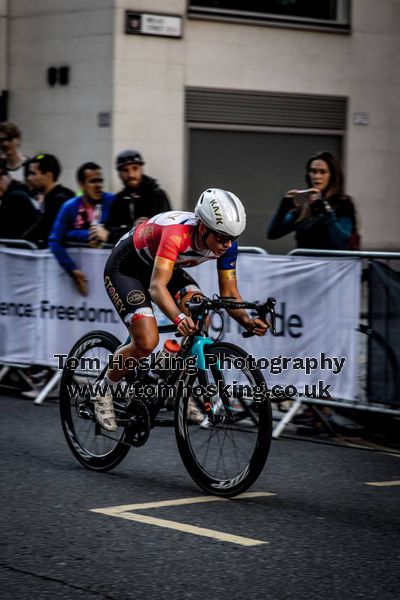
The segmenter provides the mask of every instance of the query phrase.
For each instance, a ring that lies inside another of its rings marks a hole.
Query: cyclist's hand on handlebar
[[[184,319],[182,319],[177,327],[178,331],[185,336],[191,335],[192,334],[196,331],[196,327],[191,317],[189,316],[188,316]]]
[[[270,323],[259,318],[255,318],[253,319],[249,319],[244,325],[247,331],[256,335],[261,336],[266,335],[267,331],[270,326]]]

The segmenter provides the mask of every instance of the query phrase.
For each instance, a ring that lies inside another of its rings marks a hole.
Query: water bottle
[[[176,340],[172,339],[167,339],[164,343],[163,347],[156,356],[156,365],[154,370],[160,378],[164,378],[170,369],[171,365],[171,358],[177,355],[180,348],[180,344]]]

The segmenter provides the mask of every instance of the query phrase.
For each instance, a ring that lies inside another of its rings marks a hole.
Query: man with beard
[[[105,226],[109,233],[107,242],[114,243],[134,226],[155,215],[171,210],[170,202],[166,194],[159,186],[157,181],[143,173],[144,160],[138,150],[124,150],[116,156],[116,167],[124,187],[116,196],[111,208],[108,220]]]

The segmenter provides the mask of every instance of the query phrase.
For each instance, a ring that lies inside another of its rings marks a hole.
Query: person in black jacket
[[[351,198],[344,193],[343,175],[338,162],[329,152],[322,152],[308,159],[306,167],[306,180],[309,190],[291,190],[286,193],[268,227],[267,232],[267,239],[276,239],[294,231],[298,248],[321,249],[342,249],[357,250],[360,242],[357,227],[355,207]]]
[[[19,182],[12,179],[8,171],[4,160],[0,158],[0,238],[13,239],[21,239],[25,231],[37,220],[39,213],[34,201],[26,192],[26,186]]]
[[[65,201],[75,196],[73,191],[57,183],[61,171],[61,167],[58,160],[55,156],[48,154],[38,154],[28,162],[27,182],[32,190],[37,193],[42,194],[43,198],[40,207],[41,213],[35,224],[24,234],[24,238],[35,243],[41,248],[47,248],[48,244],[48,238],[59,211]]]
[[[135,225],[157,214],[172,210],[166,193],[159,186],[157,181],[143,173],[144,161],[141,154],[136,150],[124,150],[116,156],[116,166],[121,180],[124,185],[124,189],[117,193],[111,206],[108,220],[104,226],[109,231],[108,242],[114,243]]]

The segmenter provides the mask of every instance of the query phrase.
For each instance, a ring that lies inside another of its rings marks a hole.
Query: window
[[[234,20],[258,22],[263,21],[269,24],[306,26],[314,26],[323,28],[349,30],[350,26],[349,9],[350,0],[214,0],[189,0],[189,16],[229,20]]]

